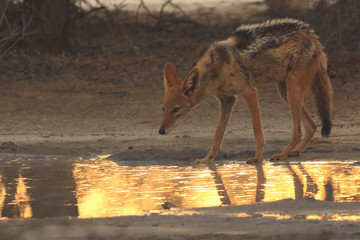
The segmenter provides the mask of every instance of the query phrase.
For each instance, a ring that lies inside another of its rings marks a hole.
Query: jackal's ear
[[[193,68],[189,73],[184,80],[182,84],[182,90],[185,96],[193,98],[197,93],[200,87],[200,82],[199,71],[197,68]]]
[[[179,85],[181,84],[181,80],[177,73],[176,72],[174,65],[171,63],[169,62],[165,64],[164,73],[164,81],[165,89],[167,89],[167,88],[177,84]]]

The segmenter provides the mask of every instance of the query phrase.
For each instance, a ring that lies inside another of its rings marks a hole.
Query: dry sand
[[[265,239],[278,239],[282,240],[305,239],[317,239],[321,240],[332,239],[360,239],[360,227],[359,218],[355,220],[348,217],[355,215],[360,216],[359,203],[342,203],[322,202],[311,200],[282,200],[282,201],[239,206],[220,207],[214,208],[169,211],[163,215],[154,214],[147,216],[138,216],[92,219],[56,219],[34,220],[16,220],[0,221],[1,240],[15,239],[20,240],[49,239]]]

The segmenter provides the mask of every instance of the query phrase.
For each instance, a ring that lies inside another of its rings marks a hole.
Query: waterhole
[[[345,202],[360,202],[360,166],[353,162],[321,161],[266,163],[259,165],[247,165],[243,162],[237,162],[217,163],[211,166],[193,166],[188,163],[180,164],[148,163],[144,161],[130,164],[102,159],[41,159],[43,160],[18,158],[16,159],[0,159],[0,219],[17,218],[75,217],[80,218],[107,217],[130,215],[142,215],[170,208],[183,208],[208,207],[226,205],[238,205],[274,201],[284,199],[295,199],[310,198],[324,201]]]

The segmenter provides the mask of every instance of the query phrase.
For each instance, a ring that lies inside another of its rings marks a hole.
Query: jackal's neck
[[[208,99],[210,97],[215,95],[216,93],[216,81],[211,81],[211,79],[207,76],[208,74],[204,73],[206,74],[201,75],[200,80],[200,87],[197,94],[196,99],[195,105],[197,105]]]

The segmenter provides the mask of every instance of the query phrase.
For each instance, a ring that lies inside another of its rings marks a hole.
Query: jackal
[[[276,160],[284,160],[289,156],[299,155],[311,140],[317,127],[304,105],[304,98],[311,88],[314,93],[319,115],[322,121],[322,136],[328,137],[331,131],[332,99],[332,86],[327,71],[327,58],[319,41],[313,30],[306,23],[292,19],[278,19],[267,21],[261,24],[243,25],[236,29],[228,39],[212,43],[207,49],[195,66],[182,82],[171,63],[165,64],[164,75],[165,94],[163,108],[163,119],[158,133],[163,134],[169,133],[176,125],[186,117],[189,112],[210,96],[216,96],[220,105],[219,121],[216,130],[212,147],[206,157],[195,161],[197,163],[210,163],[215,157],[220,148],[224,133],[230,117],[237,96],[242,96],[249,107],[256,144],[256,150],[254,158],[249,159],[247,163],[262,162],[265,141],[263,135],[259,108],[257,87],[269,83],[275,83],[280,96],[289,104],[292,122],[292,133],[290,141],[280,154],[274,154],[271,159]],[[303,124],[305,134],[302,137],[301,124]]]

